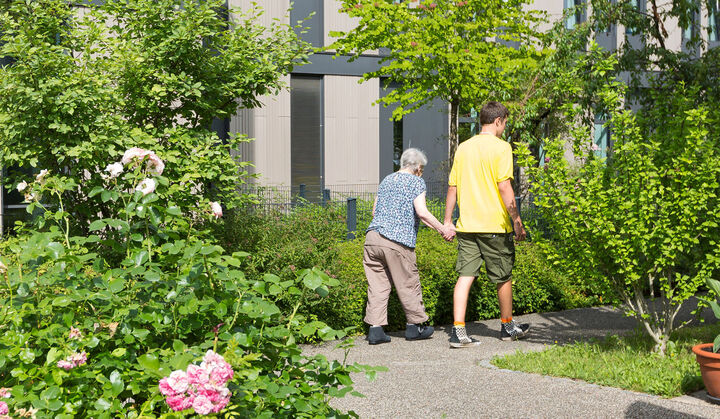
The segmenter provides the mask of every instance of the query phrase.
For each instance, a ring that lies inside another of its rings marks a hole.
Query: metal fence
[[[357,184],[327,185],[323,188],[319,185],[309,185],[301,184],[297,187],[283,186],[268,186],[246,185],[240,191],[251,196],[251,208],[255,211],[266,214],[289,214],[300,206],[317,205],[338,209],[344,214],[347,230],[347,237],[352,240],[358,230],[364,230],[370,223],[372,219],[372,206],[377,193],[378,184]],[[444,220],[445,204],[445,196],[448,185],[444,182],[427,182],[427,208],[440,221]],[[531,197],[524,200],[520,197],[516,197],[524,223],[537,230],[544,231],[545,225]],[[453,215],[453,219],[457,219],[458,213],[456,206]]]

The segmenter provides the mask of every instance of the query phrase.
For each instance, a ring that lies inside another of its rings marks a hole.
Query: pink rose
[[[66,360],[61,360],[56,363],[57,367],[67,370],[69,370],[75,367],[75,366],[73,363]]]
[[[75,353],[70,356],[67,360],[71,362],[76,366],[80,366],[85,364],[87,360],[87,355],[84,351],[80,353]]]
[[[9,413],[9,409],[7,403],[3,401],[0,401],[0,415],[5,415]]]
[[[0,388],[0,398],[7,398],[11,397],[10,392],[11,389],[9,388]]]
[[[82,338],[82,334],[80,330],[77,328],[71,326],[71,328],[68,337],[70,339],[80,339]]]
[[[150,193],[154,192],[156,187],[156,183],[154,179],[147,178],[143,180],[136,186],[135,190],[142,191],[143,195],[147,195]]]
[[[218,401],[216,401],[214,407],[212,411],[214,413],[218,413],[223,409],[226,407],[230,400],[230,397],[226,397],[228,398],[223,398]]]
[[[220,204],[217,202],[210,202],[211,211],[215,218],[219,218],[223,216],[222,208]]]
[[[160,380],[158,385],[160,393],[165,396],[174,396],[177,394],[176,393],[173,388],[172,388],[168,382],[168,377],[165,377]]]
[[[212,368],[210,372],[210,381],[215,384],[223,385],[232,379],[234,373],[232,368],[229,364],[225,363],[222,365],[217,365]]]
[[[189,383],[194,385],[201,386],[209,383],[209,373],[206,369],[193,364],[190,364],[187,369],[187,375]]]
[[[188,376],[185,371],[180,370],[176,370],[171,373],[169,377],[167,377],[167,383],[172,390],[177,394],[185,393],[188,389],[190,383],[189,382]]]
[[[597,144],[593,143],[591,144],[591,148],[593,151],[597,151],[601,149],[600,148]]]
[[[186,397],[183,395],[176,395],[174,396],[170,396],[166,398],[166,402],[172,410],[176,411],[180,411],[188,409],[193,406],[193,399],[190,397]]]
[[[192,406],[196,413],[200,415],[206,415],[212,412],[214,407],[210,399],[203,395],[199,395],[192,401]]]

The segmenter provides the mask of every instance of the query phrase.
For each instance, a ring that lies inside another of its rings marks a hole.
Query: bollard
[[[330,189],[323,189],[323,206],[326,206],[330,201]]]
[[[346,220],[347,228],[347,240],[351,240],[355,239],[355,232],[357,228],[357,217],[356,198],[347,198],[347,216]]]

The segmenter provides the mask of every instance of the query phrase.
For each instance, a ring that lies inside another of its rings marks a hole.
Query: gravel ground
[[[438,327],[430,340],[406,342],[402,333],[390,333],[393,339],[390,343],[371,346],[360,336],[349,354],[349,362],[389,367],[389,372],[378,373],[376,381],[370,382],[361,374],[354,377],[355,387],[365,398],[349,396],[331,401],[332,405],[345,411],[353,410],[363,418],[467,418],[502,417],[523,418],[527,417],[692,418],[720,418],[720,406],[708,402],[703,391],[672,399],[591,384],[581,381],[499,369],[489,364],[492,357],[517,351],[543,350],[546,345],[628,332],[636,327],[635,321],[625,317],[617,310],[607,307],[596,307],[549,313],[533,314],[516,317],[517,321],[532,323],[532,328],[527,338],[519,341],[505,342],[499,340],[499,319],[467,324],[468,333],[482,342],[475,348],[449,349],[450,326]],[[322,353],[331,359],[342,359],[343,351],[334,349],[336,342],[331,342],[318,346],[308,346],[303,350],[308,354]]]

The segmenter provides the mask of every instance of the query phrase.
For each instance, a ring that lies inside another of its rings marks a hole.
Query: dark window
[[[298,192],[300,184],[305,184],[308,192],[307,198],[312,199],[316,194],[318,199],[323,186],[322,177],[323,154],[322,147],[323,142],[322,131],[323,126],[322,107],[322,76],[301,76],[291,75],[291,182],[294,193]]]
[[[585,19],[585,4],[584,0],[564,0],[564,9],[570,9],[575,8],[573,13],[568,16],[566,20],[565,25],[567,29],[573,29],[577,24],[582,23]]]
[[[720,1],[716,0],[708,2],[708,29],[709,41],[714,42],[720,42]]]
[[[400,165],[400,161],[403,150],[403,122],[402,118],[399,120],[393,120],[393,171],[397,171],[401,168]]]

